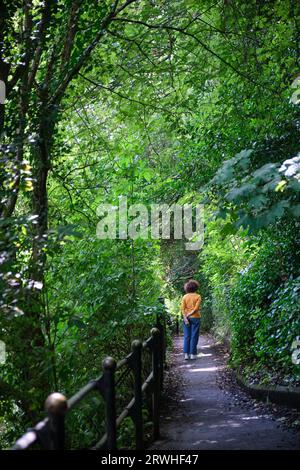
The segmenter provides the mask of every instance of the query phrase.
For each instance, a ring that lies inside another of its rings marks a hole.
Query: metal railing
[[[25,433],[22,437],[17,440],[12,449],[17,450],[28,449],[36,443],[41,449],[60,450],[65,448],[65,420],[68,412],[81,402],[90,392],[97,391],[101,394],[105,402],[106,432],[99,442],[94,445],[91,449],[100,449],[113,450],[117,449],[117,430],[122,421],[129,416],[133,420],[135,431],[135,449],[144,449],[144,427],[143,416],[144,394],[150,395],[151,412],[153,427],[153,440],[158,439],[160,434],[159,425],[159,415],[160,397],[163,386],[164,365],[166,352],[165,329],[165,320],[164,315],[157,315],[156,327],[151,329],[151,336],[144,342],[137,339],[132,342],[132,352],[117,363],[112,357],[107,357],[102,361],[103,373],[98,379],[92,380],[68,400],[62,393],[53,393],[46,398],[45,406],[47,417]],[[125,367],[129,367],[132,371],[134,376],[134,386],[133,397],[127,405],[117,417],[116,408],[116,382],[115,378],[116,372]],[[151,354],[151,372],[143,383],[142,381],[143,351],[149,350]]]

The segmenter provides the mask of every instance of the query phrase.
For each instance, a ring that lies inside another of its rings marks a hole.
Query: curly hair
[[[196,292],[199,287],[199,285],[198,281],[192,279],[185,283],[184,286],[184,291],[187,293],[191,293]]]

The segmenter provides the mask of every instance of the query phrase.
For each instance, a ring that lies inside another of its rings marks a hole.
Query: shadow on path
[[[172,369],[176,368],[181,381],[178,385],[181,393],[175,408],[170,411],[169,416],[163,415],[161,422],[161,439],[153,443],[150,448],[154,450],[193,450],[209,449],[214,450],[227,449],[236,450],[240,449],[251,450],[300,449],[299,440],[295,434],[279,428],[274,420],[267,414],[260,414],[255,410],[245,410],[239,405],[235,404],[229,395],[219,388],[216,382],[218,371],[225,367],[225,362],[215,354],[212,339],[206,336],[200,336],[197,359],[187,361],[183,359],[182,349],[183,337],[174,337],[174,348],[172,354]]]

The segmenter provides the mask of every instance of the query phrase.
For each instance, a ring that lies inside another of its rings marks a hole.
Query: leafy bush
[[[262,367],[266,369],[276,371],[281,377],[294,381],[299,380],[299,367],[293,364],[291,358],[291,344],[299,334],[300,326],[299,316],[300,298],[299,256],[299,241],[295,233],[295,228],[291,225],[284,230],[280,230],[267,239],[264,233],[264,241],[256,257],[245,270],[241,272],[234,287],[231,292],[232,361],[236,365],[244,365],[252,362],[257,370]]]

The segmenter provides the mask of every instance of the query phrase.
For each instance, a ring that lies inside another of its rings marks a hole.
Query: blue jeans
[[[200,322],[200,318],[189,317],[189,323],[187,326],[183,321],[184,341],[183,352],[187,354],[190,354],[197,355],[197,347],[199,336]]]

